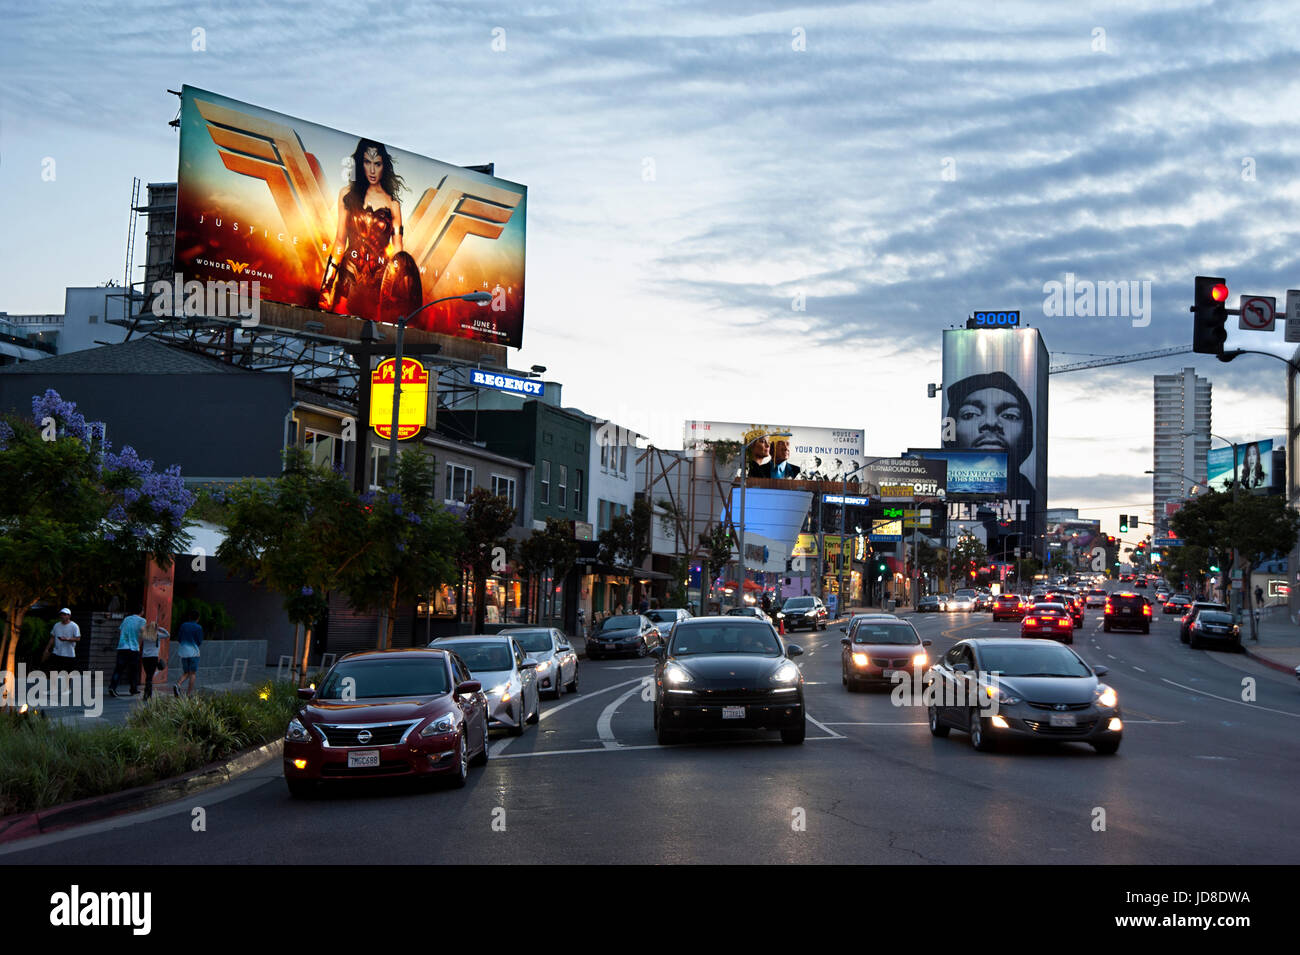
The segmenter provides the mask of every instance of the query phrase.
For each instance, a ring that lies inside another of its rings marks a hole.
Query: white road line
[[[597,721],[597,734],[604,748],[608,749],[621,748],[612,731],[612,720],[615,712],[625,701],[640,691],[642,687],[638,686],[633,687],[618,697],[603,710]]]
[[[642,682],[641,677],[597,690],[583,693],[582,695],[574,696],[569,700],[543,710],[539,718],[539,722],[548,718],[569,706],[582,702],[600,694],[608,692],[633,684],[638,684]],[[490,750],[490,758],[497,758],[512,741],[521,737],[506,736],[495,741]]]
[[[817,724],[825,727],[834,726],[924,726],[928,725],[928,721],[918,721],[916,722],[830,722],[823,724]]]
[[[805,712],[806,719],[833,737],[841,737],[842,735],[828,728],[828,726],[816,720]]]
[[[1111,654],[1107,654],[1107,657],[1113,660],[1118,658]]]
[[[1125,725],[1134,724],[1169,725],[1183,725],[1186,721],[1166,721],[1150,719],[1131,719],[1124,716],[1123,721]]]
[[[1298,718],[1300,718],[1300,714],[1271,708],[1249,703],[1234,699],[1220,696],[1180,684],[1162,677],[1164,682],[1174,685],[1200,696],[1206,696],[1223,701],[1245,706],[1251,709],[1267,711]]]
[[[1136,667],[1134,664],[1133,669],[1139,672],[1143,672],[1143,673],[1147,672],[1146,670],[1140,667]]]

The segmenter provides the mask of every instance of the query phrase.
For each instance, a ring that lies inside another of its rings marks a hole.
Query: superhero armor
[[[349,194],[345,199],[347,248],[340,263],[333,260],[327,262],[321,289],[321,306],[335,312],[343,312],[378,321],[394,323],[419,306],[422,295],[418,268],[409,253],[400,252],[390,257],[387,253],[394,236],[393,214],[389,207],[356,209],[357,202]]]

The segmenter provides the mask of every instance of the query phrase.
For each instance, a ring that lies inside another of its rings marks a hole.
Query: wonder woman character
[[[351,183],[339,192],[336,238],[331,246],[321,283],[318,307],[325,311],[352,315],[393,324],[419,307],[422,299],[419,271],[413,257],[402,249],[403,227],[399,193],[405,186],[383,144],[362,138],[352,155],[353,171]]]

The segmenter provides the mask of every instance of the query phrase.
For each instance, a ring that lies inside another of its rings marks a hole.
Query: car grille
[[[1029,706],[1040,709],[1056,711],[1060,712],[1084,710],[1088,709],[1092,705],[1089,703],[1078,703],[1066,704],[1067,710],[1056,710],[1060,704],[1026,701]]]
[[[910,658],[882,658],[871,658],[871,665],[883,668],[903,668],[910,665]]]
[[[1025,720],[1026,725],[1033,731],[1047,735],[1071,735],[1089,732],[1095,724],[1096,720],[1082,721],[1078,722],[1076,726],[1070,727],[1051,726],[1049,723],[1030,720]]]
[[[327,763],[321,766],[321,775],[335,777],[358,777],[395,774],[411,772],[410,765],[405,761],[381,761],[379,765],[374,767],[348,768],[346,764],[340,763]]]
[[[326,745],[333,747],[354,747],[358,746],[373,747],[399,743],[408,730],[418,721],[406,721],[382,726],[365,726],[322,724],[316,724],[316,728],[326,737]],[[358,734],[363,730],[367,730],[372,736],[365,742],[358,741]]]
[[[705,705],[767,705],[773,703],[773,690],[745,688],[743,689],[726,689],[700,690],[696,692],[690,702]],[[791,694],[781,694],[782,697],[789,697]]]

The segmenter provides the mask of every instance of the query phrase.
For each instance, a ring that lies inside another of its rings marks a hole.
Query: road
[[[1233,653],[1191,650],[1177,639],[1177,617],[1156,613],[1150,635],[1102,632],[1100,610],[1093,609],[1076,637],[1076,649],[1091,663],[1107,665],[1125,715],[1125,739],[1117,756],[1099,756],[1084,744],[1014,744],[989,755],[975,752],[962,732],[937,740],[927,730],[924,709],[895,707],[888,691],[849,693],[841,686],[839,630],[797,635],[811,721],[805,745],[785,746],[774,733],[704,738],[669,747],[657,746],[641,682],[653,671],[648,660],[582,662],[580,693],[544,705],[542,720],[521,738],[495,737],[491,761],[460,791],[371,783],[304,802],[289,799],[277,763],[180,803],[0,848],[5,863],[511,863],[978,863],[1293,864],[1300,860],[1300,834],[1290,822],[1299,781],[1293,756],[1300,723],[1300,690],[1293,680]],[[992,623],[987,614],[930,614],[910,617],[938,655],[960,638],[1016,634],[1018,623]],[[1241,702],[1246,677],[1256,682],[1256,702]],[[195,809],[203,809],[205,829],[194,832]],[[1105,831],[1093,827],[1104,809]]]

